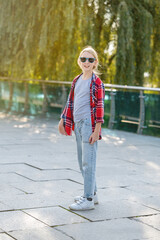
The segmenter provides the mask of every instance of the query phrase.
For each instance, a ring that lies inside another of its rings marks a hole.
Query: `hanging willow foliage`
[[[160,87],[160,4],[159,0],[153,0],[152,14],[153,16],[153,33],[151,41],[152,43],[152,51],[151,58],[152,56],[151,67],[150,73],[151,75],[150,82],[152,85],[152,86],[156,85],[154,86]]]
[[[159,63],[160,51],[160,5],[159,0],[67,0],[69,1],[61,0],[0,0],[0,76],[13,76],[34,78],[53,79],[60,81],[71,81],[80,71],[77,62],[77,58],[82,48],[87,45],[92,45],[98,52],[101,65],[100,64],[101,77],[104,82],[133,85],[143,85],[144,81],[144,73],[149,71],[150,75],[149,81],[157,85],[159,84],[160,74],[160,67]]]
[[[125,84],[132,84],[134,80],[135,76],[134,58],[133,41],[133,21],[129,10],[127,5],[125,1],[123,1],[119,4],[118,9],[118,19],[119,23],[118,32],[117,54],[116,65],[116,75],[115,80],[116,78],[116,83]]]
[[[144,73],[149,70],[151,62],[150,63],[151,49],[151,44],[150,39],[151,41],[152,27],[152,16],[145,5],[142,4],[148,1],[142,1],[140,2],[136,0],[134,1],[124,0],[126,1],[120,1],[117,12],[118,14],[118,33],[117,31],[118,37],[117,45],[116,70],[116,75],[115,80],[117,83],[121,83],[139,85],[143,85]]]

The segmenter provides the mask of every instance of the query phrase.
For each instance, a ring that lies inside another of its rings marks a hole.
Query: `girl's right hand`
[[[67,134],[64,127],[63,123],[63,119],[62,118],[59,122],[58,128],[59,132],[63,135],[66,135],[67,137]]]

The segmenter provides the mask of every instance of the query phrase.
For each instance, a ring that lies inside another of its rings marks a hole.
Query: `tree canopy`
[[[99,56],[101,76],[102,80],[107,83],[112,83],[132,85],[142,85],[149,84],[153,86],[160,87],[160,66],[159,62],[160,56],[160,0],[67,0],[69,1],[62,0],[0,0],[0,76],[7,76],[25,78],[53,79],[60,81],[71,81],[75,76],[81,72],[77,63],[77,58],[82,48],[87,45],[93,46],[97,51]]]

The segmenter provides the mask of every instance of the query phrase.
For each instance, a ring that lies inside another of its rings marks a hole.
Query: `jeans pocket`
[[[82,136],[83,142],[88,142],[89,144],[89,139],[92,133],[92,129],[91,120],[90,118],[86,118],[84,121],[82,129]]]
[[[91,118],[88,118],[84,119],[84,124],[88,126],[91,126]]]

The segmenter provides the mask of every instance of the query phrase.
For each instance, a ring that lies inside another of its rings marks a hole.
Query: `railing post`
[[[45,113],[47,112],[48,108],[48,101],[46,88],[46,84],[44,83],[42,83],[42,88],[44,96],[43,101],[42,112]]]
[[[144,103],[145,95],[144,97],[143,92],[141,89],[139,97],[140,99],[140,106],[139,119],[139,123],[137,132],[138,134],[142,134],[143,130],[143,128],[147,128],[144,126],[145,114],[145,101]]]
[[[25,91],[25,97],[24,110],[24,114],[28,114],[29,106],[29,90],[28,83],[26,82],[24,83]]]
[[[64,85],[62,85],[62,107],[61,112],[62,112],[65,106],[66,102],[66,97],[67,99],[66,93],[66,89]]]
[[[11,111],[12,104],[13,100],[13,83],[11,79],[9,82],[9,102],[7,111],[9,111],[7,112]]]
[[[114,93],[111,89],[111,94],[110,92],[111,98],[110,113],[110,117],[108,127],[110,129],[112,129],[114,125],[115,122],[116,124],[115,117],[115,97],[116,93]]]

